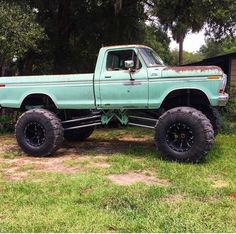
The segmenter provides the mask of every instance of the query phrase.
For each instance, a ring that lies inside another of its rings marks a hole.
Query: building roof
[[[232,58],[236,58],[236,52],[232,52],[234,53],[231,53],[220,55],[213,57],[207,58],[200,61],[187,64],[186,65],[204,64],[204,63],[208,64],[213,62],[213,63],[217,61],[228,59]]]
[[[217,56],[204,59],[201,61],[208,61],[214,60],[218,59],[216,60],[223,58],[232,57],[236,57],[236,52],[232,52],[234,53],[231,53],[220,55]]]

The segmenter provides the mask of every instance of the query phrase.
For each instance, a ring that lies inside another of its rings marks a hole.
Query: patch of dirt
[[[92,162],[87,166],[90,168],[109,168],[110,166],[111,165],[105,162]]]
[[[28,172],[24,172],[10,173],[8,172],[5,176],[8,180],[15,181],[19,181],[24,179],[28,176]]]
[[[213,176],[208,177],[208,179],[211,183],[211,187],[214,188],[224,188],[229,186],[229,183],[220,178],[220,176],[215,175],[211,175]]]
[[[10,136],[3,140],[2,144],[0,147],[0,163],[6,163],[7,166],[1,169],[4,177],[10,180],[21,180],[26,178],[31,173],[36,171],[43,172],[67,173],[69,174],[80,173],[92,168],[109,168],[110,164],[105,161],[114,154],[119,153],[123,153],[127,151],[128,147],[132,146],[133,147],[142,146],[151,150],[149,151],[155,150],[155,146],[153,142],[150,142],[150,137],[137,138],[125,135],[116,139],[107,139],[101,140],[93,138],[81,143],[73,143],[65,142],[64,146],[52,157],[30,157],[23,153],[20,148],[16,144],[14,138]],[[143,182],[147,184],[154,184],[162,186],[167,186],[168,182],[169,181],[158,179],[150,173],[129,173],[120,178],[117,179],[122,181],[121,184],[131,184],[137,182]],[[71,161],[73,162],[67,164],[66,161]],[[114,180],[118,178],[114,175]]]
[[[36,167],[38,171],[63,173],[73,174],[76,173],[81,172],[82,168],[81,168],[77,165],[74,167],[65,165],[64,162],[66,160],[68,160],[68,157],[64,158],[65,157],[61,158],[62,157],[58,158],[53,158],[42,161],[36,163]]]
[[[31,173],[36,171],[41,172],[58,173],[71,174],[80,173],[92,168],[109,168],[111,165],[105,162],[106,157],[98,156],[81,156],[74,154],[67,155],[59,157],[44,157],[40,158],[34,157],[22,156],[20,157],[18,156],[12,159],[6,158],[1,160],[9,166],[2,169],[1,170],[4,176],[9,180],[15,181],[24,179]],[[76,163],[70,165],[65,162],[67,161],[71,161]],[[84,162],[88,162],[88,164],[84,164]]]
[[[123,137],[119,138],[120,141],[133,142],[146,142],[151,140],[153,139],[148,136],[142,137],[140,137],[136,138],[138,137],[126,136],[121,136]]]
[[[3,145],[2,148],[3,151],[19,151],[20,149],[18,145],[13,144],[9,145],[11,144],[7,145]]]
[[[231,199],[236,200],[236,193],[232,193],[234,194],[230,194],[229,196]]]
[[[218,195],[213,195],[213,196],[202,198],[197,197],[196,200],[200,200],[199,201],[204,203],[207,202],[215,202],[220,200],[222,198]]]
[[[223,180],[217,180],[212,182],[212,187],[215,188],[224,188],[229,186],[228,182],[227,182]]]
[[[161,199],[164,201],[170,203],[174,203],[183,201],[185,198],[185,196],[184,195],[177,194],[173,195],[169,195]]]
[[[155,144],[152,140],[150,141],[151,138],[146,137],[142,138],[135,138],[128,136],[124,136],[124,137],[117,139],[105,140],[89,139],[88,141],[80,143],[76,143],[76,145],[72,144],[73,143],[66,142],[64,150],[64,152],[70,152],[82,155],[99,155],[110,156],[113,154],[125,153],[129,147],[138,147],[142,146],[146,148],[150,149],[150,151],[156,150]],[[60,151],[60,155],[62,153],[63,155],[62,151]]]
[[[69,143],[67,142],[63,151],[67,154],[69,149],[69,152],[79,154],[81,155],[96,154],[108,155],[124,151],[127,147],[127,143],[126,146],[118,143],[118,141],[110,140],[112,141],[88,141],[80,143],[75,144],[77,145],[72,145],[72,143]],[[62,150],[61,149],[60,154],[62,153]]]
[[[4,168],[2,171],[4,175],[7,179],[16,181],[17,180],[21,180],[25,178],[29,175],[29,173],[37,171],[44,172],[51,172],[68,173],[70,174],[79,172],[81,168],[75,167],[64,166],[63,161],[66,159],[60,158],[46,158],[48,159],[42,158],[18,158],[20,157],[13,159],[6,159],[5,162],[7,162],[9,166],[8,168]],[[27,169],[28,164],[32,166]]]
[[[90,194],[92,191],[92,189],[90,188],[86,188],[80,191],[81,196],[82,195],[86,194]]]
[[[170,182],[168,180],[164,179],[160,179],[153,176],[149,176],[144,174],[145,173],[129,172],[131,173],[112,175],[108,175],[107,178],[111,180],[114,183],[120,185],[131,185],[135,183],[140,182],[144,183],[148,185],[155,185],[162,186],[164,187],[169,186]]]

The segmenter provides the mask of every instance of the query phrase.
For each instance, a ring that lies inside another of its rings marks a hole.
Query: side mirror
[[[130,69],[134,67],[134,61],[132,60],[126,60],[125,63],[125,68]]]

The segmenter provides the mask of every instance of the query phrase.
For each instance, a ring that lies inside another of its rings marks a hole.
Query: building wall
[[[231,82],[231,87],[232,87],[236,88],[236,58],[235,58],[231,60],[231,73],[230,71],[231,75],[230,73],[231,77],[231,81],[230,84]]]

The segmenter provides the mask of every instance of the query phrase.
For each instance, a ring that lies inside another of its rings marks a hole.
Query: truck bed
[[[0,105],[3,107],[20,108],[21,103],[28,95],[35,94],[46,94],[56,103],[57,107],[61,109],[68,108],[74,109],[77,105],[87,108],[94,108],[94,102],[93,79],[94,73],[88,74],[61,75],[28,76],[4,77],[0,77]]]

